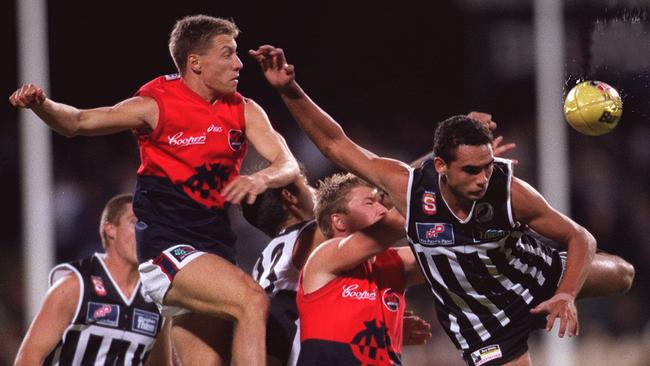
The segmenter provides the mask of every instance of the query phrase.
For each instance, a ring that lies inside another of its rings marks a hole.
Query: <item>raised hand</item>
[[[496,130],[497,123],[492,120],[492,115],[488,113],[481,112],[475,111],[471,111],[467,116],[482,123],[492,131]],[[513,143],[509,143],[501,145],[503,141],[503,136],[496,136],[493,141],[493,151],[495,156],[501,157],[507,152],[515,148],[517,144]],[[513,163],[517,164],[519,161],[512,159]]]
[[[249,54],[257,60],[263,71],[265,76],[271,85],[277,89],[281,89],[291,84],[295,78],[295,71],[294,66],[287,63],[286,58],[282,49],[274,47],[270,45],[262,45],[256,50],[249,50]]]
[[[39,105],[43,104],[47,97],[43,89],[35,85],[31,84],[25,84],[18,89],[9,97],[9,101],[13,106],[21,108],[32,108]]]
[[[549,299],[541,303],[534,308],[530,310],[530,314],[548,314],[547,317],[546,331],[549,332],[552,328],[556,318],[560,317],[560,326],[558,335],[561,339],[568,330],[568,336],[571,337],[579,334],[579,327],[577,313],[577,309],[575,305],[575,299],[572,295],[565,293],[558,293]]]
[[[241,175],[227,185],[222,192],[223,197],[228,201],[234,204],[238,204],[245,200],[246,204],[253,204],[255,201],[257,196],[265,191],[268,187],[266,181],[259,175],[253,174],[255,175]]]

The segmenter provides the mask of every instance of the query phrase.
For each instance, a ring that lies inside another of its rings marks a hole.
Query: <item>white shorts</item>
[[[188,313],[191,311],[184,308],[172,306],[167,306],[163,304],[164,297],[177,273],[188,264],[205,253],[197,250],[192,246],[185,244],[179,244],[166,249],[157,257],[140,264],[139,269],[142,285],[145,295],[151,298],[155,303],[163,316],[174,316]]]

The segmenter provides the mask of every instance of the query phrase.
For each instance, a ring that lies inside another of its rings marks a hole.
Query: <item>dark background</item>
[[[311,182],[337,170],[308,142],[246,51],[266,42],[284,48],[290,62],[296,64],[298,79],[314,100],[339,121],[353,140],[377,153],[410,162],[430,149],[435,123],[449,116],[476,110],[491,112],[499,124],[498,133],[519,145],[509,156],[520,160],[516,174],[536,186],[535,90],[532,9],[529,2],[467,1],[418,2],[411,1],[382,5],[372,2],[223,2],[186,0],[173,5],[150,1],[66,1],[49,1],[48,9],[51,87],[47,91],[50,98],[82,108],[111,105],[131,96],[142,84],[162,74],[176,72],[167,50],[168,34],[177,18],[198,13],[233,18],[243,32],[237,40],[244,67],[239,86],[240,92],[262,105],[299,160],[305,161]],[[597,237],[600,248],[624,257],[637,266],[637,278],[632,292],[624,297],[584,302],[580,309],[583,329],[580,339],[581,354],[593,354],[598,347],[589,348],[592,340],[602,336],[606,344],[631,339],[632,349],[650,348],[648,269],[650,262],[650,227],[647,216],[650,211],[650,130],[648,126],[650,79],[650,40],[647,7],[607,6],[608,2],[569,1],[565,7],[566,87],[574,85],[577,79],[599,79],[616,87],[624,97],[624,117],[613,133],[600,137],[588,137],[569,131],[572,204],[571,215]],[[53,133],[55,190],[54,198],[58,262],[74,259],[101,249],[96,227],[104,201],[119,192],[132,190],[139,159],[134,138],[127,132],[105,137],[67,139]],[[0,338],[0,363],[10,363],[24,332],[23,325],[20,182],[17,113],[7,102],[0,103],[0,170],[3,214],[0,247]],[[15,1],[7,1],[0,13],[0,38],[3,51],[0,94],[8,97],[17,86]],[[242,266],[248,269],[265,243],[264,237],[238,219],[240,212],[233,211]],[[411,361],[423,357],[432,365],[431,352],[449,352],[448,361],[438,353],[440,365],[459,361],[446,336],[438,334],[427,351],[412,351]],[[425,317],[433,317],[428,290],[414,289],[409,296],[414,307]],[[629,352],[617,364],[636,364],[635,352]],[[607,365],[605,355],[595,358]]]

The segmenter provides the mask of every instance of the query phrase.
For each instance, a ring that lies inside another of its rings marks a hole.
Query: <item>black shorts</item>
[[[298,313],[296,302],[296,292],[287,290],[281,290],[275,295],[271,297],[270,310],[267,325],[266,345],[268,354],[280,360],[283,365],[287,365],[292,353],[297,356],[299,352],[299,339],[294,342],[299,330]],[[293,349],[295,343],[296,349]]]
[[[525,353],[528,349],[527,342],[529,334],[533,331],[545,327],[546,323],[545,315],[536,315],[526,314],[526,315],[515,319],[507,326],[487,340],[480,343],[472,344],[469,349],[461,351],[464,361],[470,366],[491,366],[500,365],[513,360]]]

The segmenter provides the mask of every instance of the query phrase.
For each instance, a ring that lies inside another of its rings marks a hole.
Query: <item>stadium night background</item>
[[[298,80],[324,109],[336,118],[354,140],[373,151],[408,162],[430,150],[436,122],[452,115],[476,110],[490,112],[499,125],[496,133],[518,147],[506,156],[520,160],[514,173],[537,187],[548,174],[539,171],[540,154],[558,153],[539,138],[546,124],[562,122],[567,149],[556,164],[566,164],[568,173],[569,215],[593,233],[601,249],[621,256],[636,266],[635,286],[625,296],[579,303],[581,331],[571,350],[580,365],[645,365],[650,344],[650,224],[650,26],[648,1],[564,1],[560,27],[563,43],[557,54],[540,55],[537,34],[553,26],[552,21],[536,17],[533,1],[467,0],[432,2],[405,1],[384,5],[374,2],[221,2],[188,0],[172,4],[149,1],[47,1],[50,85],[47,96],[82,108],[111,105],[132,95],[140,85],[159,75],[176,72],[166,46],[168,35],[176,18],[199,13],[233,18],[242,31],[237,41],[244,66],[238,91],[261,104],[298,159],[305,163],[311,183],[338,169],[326,161],[295,124],[247,51],[265,43],[281,46],[297,69]],[[66,138],[52,133],[53,191],[51,198],[57,262],[75,259],[101,249],[96,223],[105,200],[118,192],[132,191],[139,159],[134,137],[127,132],[111,136]],[[0,171],[2,194],[0,286],[0,365],[11,364],[26,327],[24,279],[30,276],[24,271],[22,181],[18,112],[6,102],[0,105]],[[615,87],[623,96],[624,110],[620,124],[610,133],[596,138],[579,134],[562,121],[563,95],[579,80],[601,80]],[[410,364],[461,365],[457,352],[434,320],[432,295],[425,286],[408,292],[409,307],[435,323],[434,339],[425,347],[405,348],[405,362]],[[6,98],[19,85],[20,61],[18,57],[17,1],[5,1],[0,17],[3,54],[0,88]],[[231,211],[239,237],[240,264],[248,270],[267,239],[241,220],[236,209]],[[557,93],[541,99],[538,89],[543,62],[560,54]],[[542,365],[547,360],[540,331],[532,343],[533,360]],[[557,106],[551,121],[540,121],[540,101]]]

